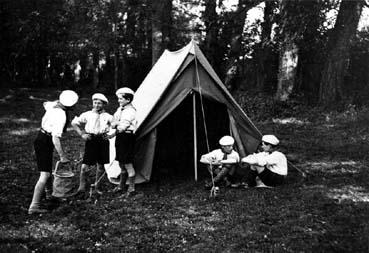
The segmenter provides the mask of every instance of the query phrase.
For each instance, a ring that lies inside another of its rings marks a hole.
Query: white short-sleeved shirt
[[[282,153],[278,151],[271,152],[273,153],[262,152],[250,155],[242,159],[242,162],[260,166],[265,166],[271,171],[278,174],[283,175],[287,175],[288,171],[287,159],[285,155]]]
[[[45,131],[51,133],[52,137],[53,136],[61,137],[63,132],[64,127],[66,123],[66,114],[64,110],[58,107],[56,107],[57,105],[57,101],[53,101],[55,102],[46,102],[44,103],[44,107],[46,111],[42,119],[41,126]]]
[[[79,126],[82,124],[85,124],[85,129],[86,133],[93,134],[97,134],[95,135],[107,133],[110,129],[110,126],[113,120],[113,116],[110,114],[104,111],[100,113],[97,112],[93,110],[91,110],[81,114],[79,117],[75,117],[72,121],[72,124],[75,124]]]
[[[136,129],[137,124],[136,117],[136,109],[131,105],[133,104],[129,104],[121,108],[120,106],[114,114],[114,121],[118,122],[118,126],[117,127],[118,131],[124,131],[128,130],[131,131],[135,131]]]
[[[223,161],[223,163],[238,163],[240,160],[239,154],[235,151],[233,149],[229,155],[228,153],[225,161],[224,159],[224,155],[225,153],[221,150],[223,149],[216,149],[202,156],[200,162],[209,164],[210,161],[215,164],[220,163]]]

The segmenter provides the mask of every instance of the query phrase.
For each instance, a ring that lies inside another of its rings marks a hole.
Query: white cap
[[[265,135],[262,137],[262,141],[273,145],[278,145],[279,143],[279,141],[277,137],[273,135]]]
[[[219,144],[223,146],[232,145],[234,144],[234,138],[230,136],[224,136],[219,140]]]
[[[96,93],[92,96],[92,100],[98,99],[99,100],[104,101],[102,102],[108,103],[108,98],[107,100],[106,96],[101,93]]]
[[[124,88],[120,88],[116,91],[116,95],[118,96],[122,94],[130,94],[134,95],[134,91],[131,89],[127,87],[122,87]]]
[[[77,102],[79,97],[78,97],[77,93],[71,90],[65,90],[60,94],[59,99],[60,103],[64,106],[66,107],[70,107],[76,104]]]

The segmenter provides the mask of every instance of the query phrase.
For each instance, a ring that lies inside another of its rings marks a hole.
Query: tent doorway
[[[185,98],[183,102],[160,123],[157,128],[157,140],[153,165],[152,178],[160,180],[163,178],[176,179],[180,179],[184,178],[189,179],[194,179],[194,154],[193,115],[193,95],[191,94]],[[204,110],[206,123],[208,134],[209,148],[212,150],[219,147],[218,142],[219,138],[225,135],[229,134],[229,118],[226,106],[213,100],[208,99],[203,97]],[[200,99],[199,95],[195,92],[196,100],[197,143],[197,160],[199,160],[201,155],[208,152]],[[198,178],[201,179],[209,175],[204,165],[198,164]]]

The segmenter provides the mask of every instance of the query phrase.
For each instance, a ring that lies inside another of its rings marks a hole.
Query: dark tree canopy
[[[204,52],[218,74],[232,92],[241,93],[245,91],[265,92],[278,100],[288,100],[296,95],[303,100],[312,103],[319,101],[324,104],[331,104],[340,101],[353,101],[354,97],[363,100],[360,90],[367,90],[367,51],[368,23],[359,33],[357,29],[360,17],[368,13],[365,0],[343,0],[339,1],[321,0],[298,1],[272,0],[265,1],[255,0],[239,0],[237,4],[231,8],[226,8],[228,1],[207,0],[203,1],[187,0],[180,1],[114,0],[77,0],[50,1],[42,0],[15,1],[4,0],[0,4],[1,33],[0,44],[0,77],[3,85],[44,87],[51,86],[62,88],[86,87],[111,91],[120,86],[127,85],[135,89],[161,54],[164,49],[177,50],[194,38],[198,41]],[[249,12],[253,8],[259,9],[262,15],[251,22]],[[74,70],[79,63],[82,69],[81,79],[76,83],[74,76]],[[337,16],[331,16],[332,10],[336,10]]]

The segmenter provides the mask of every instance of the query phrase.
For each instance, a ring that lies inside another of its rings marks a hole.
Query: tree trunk
[[[171,36],[172,28],[172,17],[171,13],[173,8],[172,4],[172,0],[166,0],[168,1],[164,1],[164,4],[162,16],[162,40],[163,38],[162,45],[162,49],[171,49],[171,42],[172,34]]]
[[[322,73],[322,78],[320,83],[319,98],[319,102],[323,105],[327,106],[339,101],[343,98],[342,89],[344,74],[346,70],[349,57],[350,42],[356,32],[362,9],[365,0],[342,0],[335,26],[328,41],[328,55]]]
[[[98,86],[99,84],[99,52],[96,48],[93,53],[93,85],[92,85],[95,90]]]
[[[297,18],[301,13],[301,11],[297,10],[297,5],[302,3],[285,0],[281,2],[281,20],[282,18],[281,30],[280,32],[282,36],[281,48],[279,54],[279,62],[278,79],[277,90],[275,96],[275,101],[287,101],[294,88],[296,77],[297,72],[298,56],[298,47],[296,43],[296,37],[298,37],[298,29],[296,29],[295,23]]]
[[[322,67],[322,60],[321,49],[324,42],[321,38],[321,32],[319,28],[326,19],[322,17],[321,8],[321,0],[312,0],[310,1],[306,1],[301,3],[303,6],[306,17],[303,22],[306,26],[302,33],[303,41],[300,41],[299,48],[298,74],[297,80],[295,84],[294,90],[299,93],[303,93],[310,103],[315,103],[319,93],[320,74]]]
[[[218,16],[216,12],[216,0],[206,0],[205,3],[205,9],[203,18],[204,20],[206,36],[205,39],[205,49],[204,51],[211,65],[216,66],[216,62],[215,58],[216,52],[217,42],[218,26],[217,22],[218,20]]]
[[[114,53],[114,86],[115,90],[117,90],[119,86],[118,85],[118,75],[119,67],[118,69],[119,58],[119,54],[118,50],[115,50]]]
[[[275,97],[276,101],[286,101],[289,97],[293,90],[296,77],[297,70],[298,56],[298,48],[296,44],[291,40],[287,39],[280,53],[280,58],[278,76],[278,82],[277,91]]]
[[[169,42],[170,39],[166,38],[170,33],[167,32],[169,27],[171,27],[171,24],[166,24],[166,20],[168,23],[172,18],[167,18],[171,16],[172,7],[171,9],[172,4],[172,0],[164,0],[160,1],[151,1],[152,11],[152,65],[154,65],[160,56],[163,51],[164,47],[164,42]],[[163,35],[163,30],[168,33]],[[162,29],[165,25],[167,29]]]
[[[241,54],[242,46],[242,35],[248,10],[249,10],[261,2],[263,2],[259,0],[239,0],[238,7],[236,14],[235,14],[232,32],[232,36],[230,44],[230,49],[228,55],[228,60],[226,64],[226,69],[225,84],[228,89],[232,90],[236,88],[235,80],[237,79],[239,73],[239,69],[238,58]]]
[[[270,47],[270,43],[272,28],[272,19],[273,11],[276,5],[274,1],[265,1],[264,16],[264,20],[261,26],[262,30],[261,37],[261,41],[259,46],[256,50],[256,60],[257,64],[256,68],[257,68],[256,88],[260,91],[264,89],[266,80],[267,80],[270,67],[270,58],[271,52]]]

